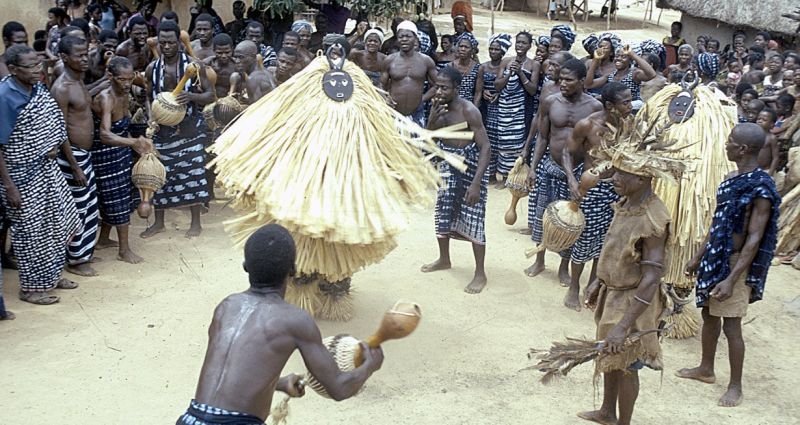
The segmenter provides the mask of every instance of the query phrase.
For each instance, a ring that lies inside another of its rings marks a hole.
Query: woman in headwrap
[[[355,49],[363,49],[364,43],[364,38],[367,31],[371,29],[371,25],[369,21],[364,18],[359,18],[354,28],[347,36],[347,40],[351,47]]]
[[[550,37],[542,35],[544,36],[539,36],[536,43],[536,47],[534,59],[535,60],[543,64],[547,59],[549,55]]]
[[[379,28],[374,28],[368,30],[365,34],[365,50],[351,50],[348,58],[360,67],[364,72],[372,81],[374,86],[381,87],[380,79],[381,75],[381,69],[386,56],[380,50],[384,40],[384,34]]]
[[[714,81],[720,69],[719,58],[716,54],[705,52],[698,55],[698,69],[701,79],[701,84],[707,84]]]
[[[308,48],[311,40],[311,35],[313,32],[313,28],[310,22],[303,20],[299,20],[292,23],[291,31],[297,33],[300,39],[299,43],[298,52],[307,63],[314,59],[314,54],[310,52]]]
[[[476,81],[480,64],[473,59],[475,48],[477,50],[478,42],[471,33],[465,32],[458,37],[455,44],[456,50],[456,59],[448,65],[456,70],[463,76],[459,88],[458,93],[460,97],[470,102],[474,102]]]
[[[496,79],[495,85],[500,94],[498,101],[498,156],[497,171],[499,184],[507,176],[523,149],[533,116],[533,99],[538,90],[541,62],[530,59],[527,55],[531,48],[533,39],[530,33],[522,32],[517,35],[515,42],[516,57],[512,60],[507,61],[503,71]]]
[[[636,111],[643,106],[641,95],[641,83],[650,80],[656,76],[656,72],[646,60],[639,56],[626,46],[626,48],[619,48],[616,52],[614,59],[615,70],[609,76],[607,82],[618,82],[631,89],[633,110]]]
[[[588,93],[596,97],[600,96],[602,88],[608,80],[608,77],[615,71],[614,60],[614,53],[618,47],[620,42],[619,38],[615,35],[610,33],[603,33],[598,37],[599,41],[596,49],[593,54],[592,59],[587,66],[587,77],[585,81],[585,87]]]
[[[490,163],[487,171],[492,180],[497,170],[498,132],[499,119],[498,114],[498,102],[499,94],[495,86],[495,82],[500,72],[502,72],[503,58],[511,46],[512,42],[510,34],[498,34],[490,37],[488,51],[490,60],[479,66],[475,88],[474,103],[481,111],[491,149]]]
[[[554,35],[559,34],[563,36],[566,40],[567,44],[563,46],[563,50],[569,51],[574,43],[576,38],[575,32],[568,26],[563,24],[555,26],[551,29],[551,40]]]
[[[464,32],[473,32],[473,10],[470,1],[457,1],[452,5],[451,12],[451,17],[453,21],[455,36],[459,36]]]
[[[587,68],[590,61],[593,59],[594,53],[598,47],[599,42],[600,40],[596,34],[591,34],[585,38],[582,42],[582,46],[588,55],[582,59],[586,62]]]

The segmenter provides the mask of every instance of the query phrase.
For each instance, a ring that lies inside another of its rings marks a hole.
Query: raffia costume
[[[618,324],[632,304],[639,302],[635,298],[642,277],[641,264],[641,241],[651,237],[660,237],[669,233],[670,214],[663,202],[654,193],[636,211],[628,211],[619,207],[627,201],[624,199],[614,206],[615,214],[606,237],[599,259],[597,277],[602,283],[595,313],[595,321],[597,325],[596,340],[604,340],[610,331]],[[623,370],[638,361],[653,369],[660,370],[662,366],[660,345],[656,333],[646,335],[619,354],[604,356],[598,359],[597,370],[604,373],[616,370]],[[636,320],[630,329],[629,333],[653,329],[657,328],[665,306],[664,292],[659,289],[647,309]]]
[[[465,169],[463,162],[437,147],[433,139],[472,139],[472,133],[464,130],[467,124],[431,131],[417,126],[388,106],[367,75],[350,61],[339,65],[325,57],[318,57],[300,72],[252,105],[222,133],[211,150],[219,156],[213,161],[219,179],[234,199],[234,206],[244,215],[227,223],[227,228],[241,245],[255,231],[265,224],[275,222],[287,228],[297,243],[297,278],[287,289],[287,300],[320,317],[333,320],[349,320],[353,313],[350,289],[350,276],[368,265],[378,262],[397,246],[396,237],[405,226],[409,207],[429,204],[429,191],[439,186],[441,178],[425,152],[430,152],[443,157],[460,171]],[[336,101],[328,91],[337,87],[351,92]]]

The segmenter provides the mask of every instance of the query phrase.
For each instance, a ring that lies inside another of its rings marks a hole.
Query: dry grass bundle
[[[471,138],[473,133],[463,131],[465,124],[434,131],[422,129],[389,107],[364,73],[354,64],[346,62],[344,69],[353,79],[356,89],[349,100],[342,102],[331,101],[323,92],[322,77],[329,68],[326,58],[317,58],[308,67],[248,108],[224,131],[211,149],[218,157],[210,164],[218,173],[217,180],[227,188],[244,216],[227,224],[237,240],[242,242],[261,225],[275,221],[290,230],[298,245],[298,269],[304,273],[320,273],[332,281],[341,280],[367,265],[381,260],[396,244],[394,238],[406,225],[405,219],[409,206],[425,206],[431,202],[430,190],[439,186],[440,175],[427,159],[431,155],[438,155],[464,170],[463,161],[438,149],[433,138]]]
[[[285,298],[288,302],[301,308],[309,313],[313,318],[321,308],[322,301],[318,283],[321,277],[315,274],[301,274],[293,279],[287,287]]]
[[[354,309],[351,288],[351,278],[346,278],[336,282],[327,282],[319,284],[319,289],[322,301],[318,316],[326,320],[337,321],[348,321],[353,317]]]
[[[700,328],[700,323],[694,310],[684,308],[680,313],[667,316],[665,320],[670,329],[664,334],[671,339],[685,339],[694,336]]]
[[[566,337],[566,342],[555,341],[549,350],[529,349],[528,358],[532,359],[536,356],[540,360],[537,364],[523,369],[523,370],[536,369],[544,373],[540,381],[544,384],[548,384],[557,376],[565,376],[574,368],[582,364],[607,355],[603,352],[604,342],[579,338]],[[631,346],[638,341],[645,335],[662,331],[657,329],[634,332],[626,338],[624,344],[626,348]]]
[[[735,169],[735,164],[726,159],[725,144],[730,132],[736,123],[736,108],[732,105],[724,105],[711,88],[699,86],[694,91],[696,105],[693,116],[680,124],[673,124],[666,129],[664,137],[676,141],[672,155],[676,159],[684,160],[692,172],[684,173],[677,186],[658,179],[654,185],[655,192],[671,212],[672,217],[669,260],[664,279],[679,288],[691,288],[695,282],[683,274],[685,265],[699,249],[708,231],[716,205],[716,189],[728,174]],[[667,113],[669,101],[682,90],[676,85],[669,85],[651,98],[637,115],[637,120],[661,123],[670,122]]]

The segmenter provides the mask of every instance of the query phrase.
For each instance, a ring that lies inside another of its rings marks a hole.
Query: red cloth
[[[451,18],[455,18],[457,16],[464,16],[467,30],[469,32],[473,32],[473,11],[472,7],[471,2],[465,1],[457,1],[452,5],[451,12]]]

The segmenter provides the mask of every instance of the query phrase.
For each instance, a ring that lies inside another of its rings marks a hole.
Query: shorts
[[[750,301],[751,287],[746,284],[746,278],[749,272],[745,271],[741,275],[738,280],[734,283],[731,297],[721,302],[710,296],[708,301],[709,315],[716,317],[745,317]],[[735,265],[739,257],[739,253],[733,253],[729,259],[731,270]]]

